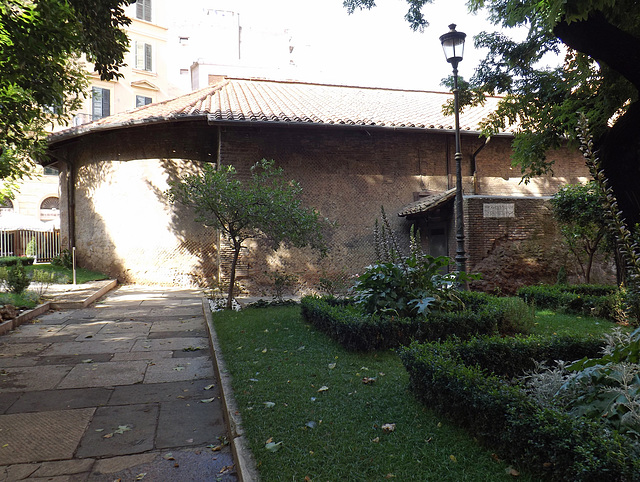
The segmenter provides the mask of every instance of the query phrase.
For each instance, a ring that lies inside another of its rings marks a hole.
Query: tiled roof
[[[204,117],[211,123],[242,122],[275,124],[282,123],[351,126],[373,126],[397,129],[408,128],[447,130],[454,130],[454,116],[443,116],[442,106],[452,97],[451,93],[356,87],[262,80],[226,79],[219,83],[167,101],[151,104],[131,111],[115,114],[87,124],[56,133],[51,136],[52,141],[92,131],[163,121]],[[461,131],[480,132],[480,121],[496,108],[499,98],[488,98],[484,106],[466,109],[460,114]]]
[[[425,197],[405,206],[398,214],[398,216],[403,217],[411,215],[424,213],[432,210],[446,203],[455,197],[455,188],[440,193]]]

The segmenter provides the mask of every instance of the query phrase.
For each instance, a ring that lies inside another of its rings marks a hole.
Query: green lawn
[[[423,481],[486,481],[513,480],[508,463],[497,461],[500,456],[481,446],[462,429],[454,426],[419,403],[408,389],[408,375],[393,351],[365,354],[348,352],[302,320],[299,307],[282,307],[217,313],[213,317],[225,360],[233,378],[233,387],[251,448],[263,481],[274,481],[334,481],[416,480]],[[387,433],[381,428],[386,424],[395,424],[395,430]],[[521,472],[518,481],[537,480]],[[365,384],[366,378],[375,380]]]
[[[30,273],[36,270],[49,272],[53,272],[59,275],[61,279],[59,282],[73,283],[73,273],[71,269],[66,268],[49,264],[38,264],[30,266],[25,266],[25,272]],[[101,273],[81,268],[76,268],[76,282],[79,284],[85,283],[91,281],[108,279],[108,277]]]
[[[11,304],[18,307],[27,308],[33,308],[41,301],[37,293],[28,288],[25,292],[19,295],[7,292],[0,292],[0,304]],[[60,266],[56,266],[49,264],[38,264],[31,266],[24,266],[25,272],[30,275],[36,270],[52,273],[56,273],[59,277],[56,283],[72,283],[73,279],[73,275],[72,270]],[[96,280],[107,279],[107,276],[101,273],[81,268],[76,268],[76,283],[80,284]]]
[[[604,319],[591,317],[572,315],[567,315],[548,310],[541,310],[536,312],[536,322],[533,331],[534,334],[549,335],[555,334],[562,335],[568,334],[581,335],[590,335],[599,337],[615,328],[613,327],[619,326],[624,330],[631,330],[631,327],[617,325],[611,321]]]

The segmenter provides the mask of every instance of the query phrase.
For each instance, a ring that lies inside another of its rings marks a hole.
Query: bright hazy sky
[[[435,0],[434,4],[425,6],[423,11],[430,24],[422,33],[412,31],[404,18],[408,7],[404,0],[377,0],[377,6],[370,11],[357,11],[352,15],[348,15],[340,0],[217,0],[216,6],[239,12],[243,28],[268,25],[274,29],[285,28],[291,32],[295,47],[293,57],[297,65],[295,72],[301,80],[364,86],[392,87],[443,91],[439,81],[451,73],[451,68],[445,59],[438,37],[447,32],[449,23],[457,23],[457,30],[467,34],[464,59],[459,66],[460,75],[469,79],[483,54],[473,47],[473,36],[482,31],[492,29],[482,14],[475,16],[468,13],[464,0]]]

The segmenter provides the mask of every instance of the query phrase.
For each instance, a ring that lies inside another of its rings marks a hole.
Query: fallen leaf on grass
[[[362,379],[362,383],[365,384],[373,384],[377,379],[373,377],[365,377]]]
[[[331,370],[335,369],[337,364],[335,363],[330,363],[329,365],[328,363],[328,368]]]
[[[266,408],[273,408],[276,404],[274,402],[266,401],[268,402],[263,402]]]
[[[449,457],[452,462],[457,463],[457,459],[454,455],[450,455]]]
[[[516,469],[511,466],[510,466],[505,469],[505,472],[509,475],[516,477],[520,475],[520,474]]]
[[[397,476],[393,475],[395,474],[389,473],[384,477],[387,479],[395,478]]]
[[[375,437],[375,438],[370,441],[374,443],[379,443],[380,439],[379,437]]]
[[[308,421],[305,425],[306,427],[314,429],[312,428],[314,428],[318,425],[317,424],[315,421]]]
[[[317,390],[319,392],[329,391],[329,387],[325,385],[324,385]]]
[[[269,451],[274,452],[278,451],[282,446],[282,443],[284,442],[280,442],[274,443],[275,442],[270,442],[265,445],[265,449]]]
[[[390,423],[386,424],[383,424],[382,427],[381,427],[384,433],[389,433],[395,431],[396,427],[396,424],[394,423]]]

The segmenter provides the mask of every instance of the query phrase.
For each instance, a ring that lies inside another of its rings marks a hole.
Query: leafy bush
[[[63,249],[59,255],[52,257],[51,264],[55,266],[60,266],[69,269],[73,269],[73,262],[71,252],[67,249]]]
[[[589,481],[594,480],[640,480],[640,460],[632,444],[617,433],[604,431],[598,424],[584,419],[577,419],[560,411],[538,406],[518,385],[491,372],[497,367],[509,377],[519,368],[534,363],[528,356],[536,352],[546,355],[545,360],[553,360],[556,356],[594,350],[594,340],[576,340],[556,338],[546,340],[539,337],[516,339],[476,339],[466,343],[450,342],[422,344],[416,343],[400,349],[400,356],[409,374],[412,389],[429,407],[450,418],[496,449],[501,457],[520,463],[543,475],[545,480]],[[483,361],[491,362],[484,366]]]
[[[35,292],[40,300],[46,293],[51,285],[55,283],[67,283],[69,279],[65,276],[61,276],[54,272],[36,269],[30,274],[31,283],[36,283]],[[31,284],[32,288],[35,285]]]
[[[289,274],[280,270],[277,270],[267,273],[272,283],[273,297],[274,301],[283,302],[286,293],[294,294],[298,291],[296,285],[299,281],[298,277],[294,274]]]
[[[4,266],[8,267],[10,266],[14,266],[20,262],[24,266],[33,265],[36,258],[30,257],[7,256],[9,257],[0,257],[0,266]]]
[[[635,441],[640,449],[640,329],[628,335],[618,329],[606,337],[607,343],[602,357],[585,357],[571,364],[559,360],[553,368],[540,367],[524,377],[530,392],[542,406],[557,407],[577,417],[585,417],[604,424],[608,427],[626,435]]]
[[[25,270],[20,261],[18,261],[16,265],[12,266],[8,269],[7,280],[7,284],[10,292],[17,294],[23,293],[29,285],[31,281],[27,275]]]

